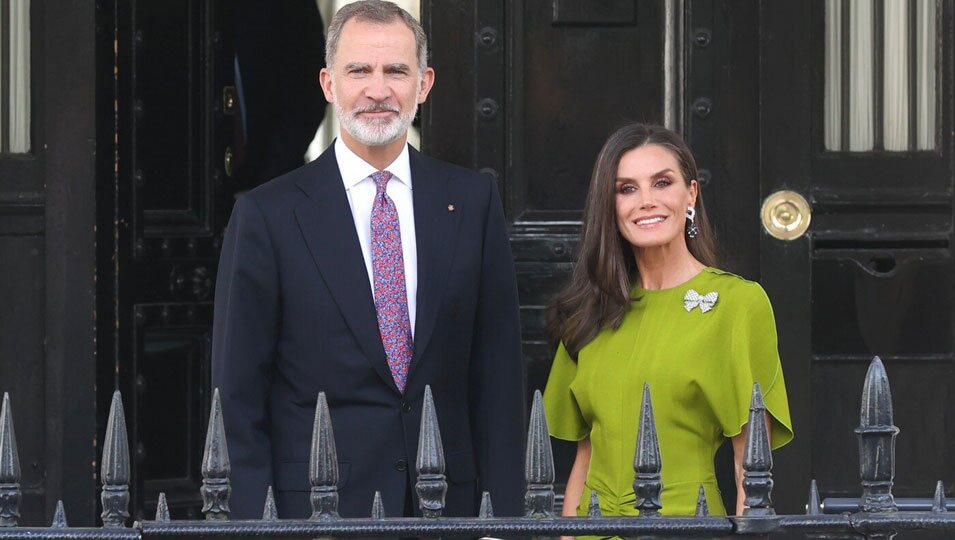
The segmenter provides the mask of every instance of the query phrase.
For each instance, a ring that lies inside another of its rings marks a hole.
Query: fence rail
[[[301,539],[340,537],[436,537],[593,535],[650,538],[723,538],[797,532],[809,538],[856,538],[889,539],[904,530],[955,531],[955,513],[948,513],[941,481],[932,500],[917,500],[918,507],[929,511],[907,511],[914,503],[899,505],[892,495],[895,466],[895,439],[899,430],[893,423],[891,392],[883,364],[877,356],[869,366],[862,393],[860,424],[855,431],[859,440],[861,498],[825,501],[845,513],[825,513],[814,481],[810,483],[806,515],[777,515],[770,500],[773,487],[771,443],[764,419],[765,407],[758,383],[753,389],[743,467],[746,508],[740,517],[708,516],[706,496],[701,487],[695,516],[661,516],[662,464],[649,387],[644,387],[634,465],[634,489],[639,517],[601,517],[596,493],[591,493],[588,517],[557,517],[554,512],[554,464],[540,391],[535,393],[529,426],[525,473],[525,517],[494,517],[491,495],[484,492],[478,516],[469,518],[442,518],[447,485],[441,436],[430,388],[426,388],[419,439],[416,491],[423,518],[385,517],[379,493],[369,503],[369,518],[341,518],[338,513],[338,462],[329,410],[324,394],[318,395],[310,456],[311,518],[304,520],[279,520],[270,487],[261,520],[229,520],[230,464],[218,390],[214,394],[201,469],[204,521],[171,521],[164,495],[160,496],[155,520],[136,522],[127,529],[129,496],[129,448],[120,392],[114,393],[105,437],[102,464],[102,528],[70,528],[61,502],[50,528],[19,527],[20,469],[9,397],[4,394],[0,419],[0,540],[66,540],[70,539],[136,540],[200,538]]]

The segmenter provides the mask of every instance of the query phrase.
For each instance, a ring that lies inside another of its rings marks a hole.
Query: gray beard
[[[363,120],[356,116],[354,111],[346,112],[337,101],[333,103],[335,113],[342,130],[348,133],[353,139],[366,146],[383,146],[395,141],[407,133],[419,108],[416,102],[412,110],[403,113],[399,112],[397,117],[389,119],[374,119],[370,121]]]

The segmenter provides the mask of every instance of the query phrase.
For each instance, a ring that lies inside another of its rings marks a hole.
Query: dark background
[[[938,478],[955,495],[953,408],[953,168],[953,1],[939,0],[937,143],[935,151],[846,153],[824,152],[822,138],[823,2],[608,0],[425,0],[421,8],[438,82],[420,120],[424,152],[494,176],[506,206],[519,281],[529,390],[544,387],[552,353],[542,334],[542,311],[571,269],[580,212],[594,158],[604,138],[624,120],[664,121],[666,40],[678,50],[676,101],[669,111],[699,160],[705,201],[717,229],[725,268],[762,283],[773,302],[796,433],[795,441],[775,455],[775,501],[778,512],[802,512],[810,479],[817,478],[823,497],[859,494],[855,434],[863,375],[873,353],[883,356],[892,383],[899,436],[896,495],[930,497]],[[99,445],[113,388],[123,391],[133,459],[133,516],[151,516],[160,490],[167,493],[173,517],[198,516],[199,461],[208,410],[211,301],[219,242],[236,194],[296,165],[324,109],[314,76],[321,63],[320,23],[306,2],[242,2],[222,0],[32,2],[33,153],[0,158],[0,389],[11,393],[23,473],[22,524],[48,524],[57,499],[63,499],[72,525],[94,524],[97,518]],[[764,198],[784,188],[808,198],[814,210],[809,234],[790,242],[774,239],[762,230],[758,211]],[[574,446],[555,444],[559,481],[567,475]],[[667,6],[682,5],[676,37],[663,30]],[[239,104],[235,72],[236,53],[241,61],[246,103]]]

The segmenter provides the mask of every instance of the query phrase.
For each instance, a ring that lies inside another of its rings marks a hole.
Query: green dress
[[[649,384],[662,458],[662,514],[693,515],[700,485],[704,486],[711,515],[726,515],[715,478],[714,455],[724,438],[738,435],[748,419],[753,383],[759,382],[772,421],[771,442],[774,449],[788,443],[793,436],[785,386],[778,353],[776,331],[771,305],[763,289],[756,283],[717,269],[707,268],[681,286],[659,290],[633,289],[634,303],[618,329],[605,329],[580,351],[575,363],[562,345],[558,348],[544,395],[545,411],[552,436],[574,442],[590,436],[592,453],[584,491],[577,513],[586,516],[591,490],[596,490],[603,515],[636,515],[633,462],[643,384]],[[698,305],[687,312],[683,298],[691,288],[701,296],[714,291],[719,295],[712,308],[704,312]]]

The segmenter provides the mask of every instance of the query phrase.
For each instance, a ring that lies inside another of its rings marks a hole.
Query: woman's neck
[[[639,284],[643,289],[654,290],[674,287],[687,281],[696,275],[706,267],[684,247],[675,253],[672,249],[661,248],[643,249],[635,249],[634,253],[638,274]]]

